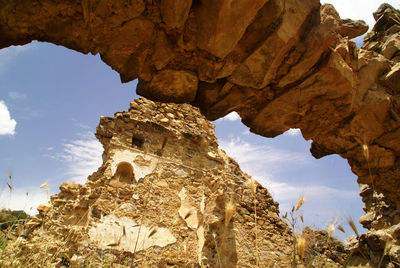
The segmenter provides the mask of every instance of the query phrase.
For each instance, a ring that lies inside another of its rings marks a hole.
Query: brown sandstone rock
[[[348,19],[343,19],[340,27],[339,32],[343,37],[347,37],[350,39],[360,36],[367,32],[368,28],[368,25],[363,21],[359,20],[355,21]]]
[[[160,4],[161,15],[163,20],[168,27],[171,28],[179,28],[183,26],[189,14],[190,9],[192,4],[192,0],[162,0]]]
[[[228,55],[237,44],[245,32],[247,27],[257,14],[258,10],[263,7],[267,0],[246,0],[240,1],[218,0],[204,0],[194,10],[196,15],[198,31],[197,32],[197,43],[199,48],[207,51],[219,58],[223,58]]]
[[[161,100],[179,103],[191,102],[195,99],[198,83],[198,79],[196,75],[190,72],[165,69],[155,75],[150,82],[145,82],[144,80],[140,80],[137,89],[138,94],[156,100]]]
[[[400,209],[400,165],[399,152],[400,105],[398,80],[400,12],[385,3],[374,14],[377,23],[366,36],[364,46],[359,50],[350,39],[366,31],[365,23],[356,21],[342,20],[332,6],[319,4],[317,0],[221,1],[96,1],[12,1],[0,3],[0,47],[25,44],[33,40],[52,42],[85,53],[100,54],[104,62],[120,73],[123,82],[139,78],[138,93],[160,101],[190,102],[198,107],[210,119],[216,119],[236,110],[246,125],[255,133],[269,137],[277,136],[293,126],[301,129],[304,138],[314,140],[313,153],[318,157],[328,154],[336,153],[347,159],[359,182],[369,184],[376,195],[383,196],[386,206],[374,201],[366,205],[367,210],[384,207],[387,214],[383,218],[381,209],[377,209],[376,218],[370,225],[373,231],[395,225],[400,221],[395,214]],[[172,119],[164,118],[162,124],[168,124]],[[397,237],[394,244],[400,244]]]

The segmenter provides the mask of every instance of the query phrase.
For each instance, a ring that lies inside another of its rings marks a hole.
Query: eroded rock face
[[[383,224],[377,224],[377,229],[399,224],[398,213],[400,206],[400,145],[399,60],[399,39],[400,19],[399,11],[388,5],[382,5],[374,15],[377,24],[366,37],[364,46],[359,50],[350,39],[367,31],[365,23],[346,19],[342,20],[331,5],[320,5],[318,0],[196,1],[146,1],[142,0],[124,1],[109,0],[72,2],[60,1],[14,1],[0,3],[0,47],[27,43],[33,40],[52,42],[85,53],[100,54],[104,62],[120,73],[123,82],[139,78],[139,93],[159,101],[189,102],[199,107],[208,119],[216,119],[236,110],[244,122],[255,133],[269,137],[277,136],[290,128],[301,128],[304,139],[313,139],[311,153],[317,158],[336,153],[347,159],[359,182],[370,186],[376,194],[387,200],[388,212],[383,216],[379,209],[374,219],[385,219]],[[366,204],[367,212],[375,205]]]
[[[387,267],[395,267],[400,261],[399,249],[400,245],[400,227],[399,192],[400,182],[399,177],[400,171],[399,166],[400,132],[397,124],[399,120],[399,111],[400,75],[399,71],[400,57],[400,33],[400,12],[389,5],[384,4],[373,14],[377,24],[364,38],[365,43],[362,48],[369,52],[361,50],[360,54],[365,52],[361,68],[367,69],[369,64],[365,61],[369,54],[377,57],[376,66],[371,68],[385,70],[378,72],[379,76],[367,79],[362,83],[369,86],[365,100],[371,103],[361,110],[359,125],[364,124],[363,130],[369,128],[368,132],[364,131],[366,139],[372,140],[372,146],[363,146],[364,159],[367,163],[362,164],[362,160],[358,160],[356,172],[360,186],[360,194],[365,205],[363,209],[366,213],[359,220],[362,225],[371,231],[362,235],[353,247],[355,252],[369,248],[369,261],[371,265],[376,266],[389,264]],[[373,94],[378,98],[372,99],[367,97]],[[382,100],[386,96],[387,104]],[[371,111],[365,111],[368,106]],[[389,63],[389,67],[384,66]],[[373,151],[371,156],[371,147]]]

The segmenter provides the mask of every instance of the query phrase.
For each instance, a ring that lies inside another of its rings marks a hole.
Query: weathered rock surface
[[[370,102],[359,112],[360,121],[359,125],[363,124],[364,139],[371,140],[364,145],[362,150],[365,162],[360,159],[357,164],[353,165],[353,171],[357,174],[360,185],[360,194],[365,205],[363,209],[367,213],[358,220],[364,227],[369,229],[369,232],[360,236],[353,250],[355,259],[354,266],[365,263],[365,256],[367,256],[367,263],[373,267],[397,267],[400,263],[399,247],[400,243],[399,229],[400,221],[400,182],[399,155],[400,133],[398,125],[399,117],[400,75],[399,71],[400,57],[400,34],[400,12],[389,5],[384,4],[373,14],[377,24],[364,38],[364,44],[359,54],[364,53],[364,57],[370,55],[380,60],[375,60],[375,70],[380,69],[385,71],[377,72],[377,76],[367,79],[367,74],[360,73],[363,80],[358,83],[368,87],[364,103]],[[359,68],[364,69],[368,68],[368,63],[361,59]],[[374,94],[377,98],[369,99],[370,94]],[[385,96],[387,104],[382,100]],[[390,67],[383,67],[388,63]],[[359,261],[355,260],[358,254]]]
[[[400,18],[399,11],[384,3],[374,15],[377,24],[366,37],[364,46],[360,49],[349,39],[366,32],[365,24],[358,21],[342,20],[331,5],[322,5],[316,0],[201,1],[147,1],[143,0],[123,1],[102,0],[98,1],[13,1],[0,1],[0,47],[27,43],[32,40],[47,41],[85,53],[100,54],[104,62],[120,73],[123,82],[139,78],[139,94],[161,101],[189,102],[199,107],[208,119],[216,119],[236,110],[244,122],[255,133],[272,138],[291,128],[300,128],[304,138],[313,140],[311,152],[317,158],[336,153],[347,159],[359,182],[370,186],[376,194],[387,200],[388,214],[383,216],[378,209],[375,218],[385,218],[385,226],[394,226],[400,222],[392,213],[398,213],[400,206],[400,119],[399,78],[400,46],[399,42]],[[361,221],[369,222],[370,214]],[[367,212],[374,206],[366,204]]]

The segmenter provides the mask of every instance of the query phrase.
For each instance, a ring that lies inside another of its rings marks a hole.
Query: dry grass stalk
[[[46,191],[47,199],[49,199],[49,188],[47,180],[46,182],[39,186],[39,188],[46,188]]]
[[[192,211],[189,211],[185,216],[184,218],[185,220],[191,216],[192,215]]]
[[[339,229],[337,230],[339,230],[343,233],[345,233],[345,231],[343,227],[339,225],[337,228]]]
[[[254,198],[253,197],[254,207],[254,219],[255,227],[254,225],[255,241],[256,259],[256,267],[259,267],[259,257],[258,244],[257,225],[257,185],[256,181],[252,178],[250,178],[248,183],[249,187],[250,188]]]
[[[300,259],[301,260],[305,259],[304,258],[305,251],[306,245],[306,239],[302,236],[298,236],[297,241],[297,252]]]
[[[304,222],[303,215],[300,215],[300,219],[303,224]]]
[[[248,183],[249,187],[253,194],[254,195],[256,194],[257,186],[256,181],[252,178],[250,178]]]
[[[47,188],[48,186],[48,182],[46,182],[42,184],[38,187],[41,188]]]
[[[359,237],[359,234],[357,229],[355,225],[353,220],[351,219],[349,219],[348,222],[349,225],[355,234],[356,234],[357,238]]]
[[[389,243],[385,241],[385,247],[381,257],[380,256],[379,262],[377,266],[377,268],[380,268],[382,264],[384,258],[386,254],[387,254],[390,247],[390,243]]]
[[[330,223],[328,229],[328,241],[329,241],[335,228],[334,224],[332,223]]]
[[[114,247],[119,246],[121,241],[121,237],[119,237],[118,241],[115,243],[107,244],[107,246]]]
[[[13,189],[13,188],[7,181],[7,184],[11,192]]]
[[[364,144],[362,146],[364,156],[366,160],[369,160],[369,150],[368,145]]]
[[[369,159],[370,157],[369,153],[369,149],[368,145],[364,142],[364,144],[362,146],[363,154],[367,162],[369,174],[370,180],[371,178],[371,183],[373,191],[375,191],[375,176],[372,176],[372,172],[371,171]],[[375,196],[373,192],[372,197],[374,203],[375,200]],[[365,138],[364,139],[365,141]]]
[[[148,238],[149,238],[154,235],[157,231],[157,229],[153,229],[148,236]]]
[[[298,211],[305,201],[306,200],[305,197],[301,197],[298,201],[297,205],[296,206],[295,211]]]
[[[213,230],[212,235],[214,239],[215,247],[216,247],[217,257],[218,265],[216,265],[216,267],[220,267],[221,268],[221,263],[220,248],[218,246],[216,236],[217,238],[217,235],[215,231],[214,232]]]
[[[226,204],[225,209],[225,226],[227,227],[229,224],[236,209],[236,204],[232,198],[231,198],[229,202]]]
[[[136,252],[136,250],[138,242],[140,235],[140,233],[142,225],[139,225],[139,228],[138,233],[136,239],[135,245],[133,253],[134,255]]]

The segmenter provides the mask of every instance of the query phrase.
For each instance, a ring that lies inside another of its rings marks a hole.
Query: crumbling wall
[[[6,267],[31,264],[38,267],[59,267],[67,264],[73,267],[96,264],[104,267],[105,263],[127,267],[252,267],[256,265],[286,267],[290,266],[292,237],[289,228],[279,217],[278,206],[266,189],[257,184],[256,194],[248,186],[250,177],[241,171],[237,163],[219,149],[212,125],[196,109],[189,105],[157,104],[145,99],[132,101],[130,111],[116,113],[114,118],[101,117],[96,136],[104,145],[103,165],[89,177],[85,185],[68,182],[60,186],[61,192],[52,196],[50,202],[39,207],[40,214],[28,223],[24,232],[1,253],[1,265]],[[228,204],[234,205],[230,209],[230,217],[226,217]]]

